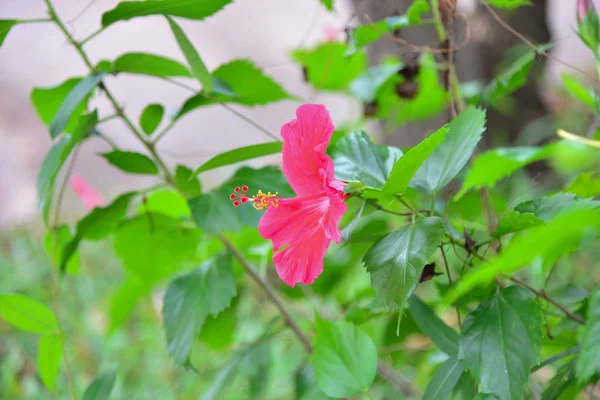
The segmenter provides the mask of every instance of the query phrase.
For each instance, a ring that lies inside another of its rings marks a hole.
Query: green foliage
[[[527,6],[531,5],[531,1],[529,0],[485,0],[485,2],[495,7],[502,8],[510,9],[519,7],[523,6]]]
[[[514,210],[511,210],[501,217],[495,230],[492,235],[493,237],[498,238],[504,235],[527,229],[544,224],[544,220],[535,216],[533,213],[520,213]]]
[[[164,107],[159,104],[150,104],[144,109],[140,118],[140,125],[142,129],[147,135],[151,135],[161,123],[164,113]]]
[[[479,392],[495,395],[500,400],[520,399],[529,375],[530,368],[538,363],[541,349],[542,329],[542,320],[540,308],[533,298],[533,294],[521,287],[509,287],[500,291],[494,298],[482,302],[478,308],[468,316],[465,322],[459,345],[459,357],[477,380]]]
[[[563,73],[561,76],[562,81],[567,91],[574,97],[593,110],[599,109],[600,100],[594,92],[592,88],[587,88],[583,85],[574,77]]]
[[[569,192],[581,197],[586,198],[596,197],[600,195],[600,175],[596,174],[592,172],[580,174],[565,190],[565,191]]]
[[[350,83],[349,88],[353,95],[362,101],[367,102],[371,102],[375,101],[380,90],[402,67],[402,65],[397,63],[390,63],[369,68]]]
[[[316,319],[316,342],[314,351],[313,362],[315,370],[316,381],[320,389],[330,397],[339,398],[354,396],[364,393],[368,391],[374,379],[377,367],[377,351],[369,336],[351,324],[346,322],[332,323],[321,318],[317,314]]]
[[[586,323],[580,335],[581,348],[575,366],[578,385],[582,386],[590,382],[591,378],[596,374],[600,373],[600,288],[596,287],[590,298],[587,311],[586,319]]]
[[[329,11],[333,11],[333,0],[320,0],[324,7]]]
[[[127,73],[149,75],[163,78],[174,77],[191,77],[192,75],[186,66],[174,60],[158,55],[143,53],[127,53],[118,57],[114,62],[112,66],[112,71],[119,73]]]
[[[582,20],[582,21],[578,23],[578,34],[583,43],[591,49],[597,57],[598,53],[598,47],[600,44],[600,22],[597,14],[594,8],[592,6],[585,15]]]
[[[58,325],[57,320],[53,312],[44,305],[33,299],[19,294],[0,294],[0,316],[7,322],[22,330],[35,333],[52,335],[58,333]]]
[[[575,387],[575,371],[574,362],[572,361],[560,367],[553,378],[549,382],[547,387],[542,394],[542,400],[557,400],[563,398],[573,398],[578,392],[570,393],[564,393],[567,389]],[[567,396],[562,396],[564,394]]]
[[[11,20],[3,19],[5,20],[0,20],[0,46],[2,46],[3,42],[13,26],[15,26],[20,21],[16,20]]]
[[[56,386],[56,382],[60,369],[62,358],[62,347],[59,335],[58,334],[41,336],[38,346],[38,351],[37,364],[40,376],[44,384],[49,390],[54,391]]]
[[[441,365],[434,375],[431,381],[427,387],[423,396],[423,400],[428,400],[445,399],[450,396],[455,386],[456,386],[464,371],[464,361],[458,360],[456,356],[452,356]]]
[[[82,78],[72,78],[60,84],[55,86],[43,88],[34,88],[31,93],[30,99],[40,118],[46,125],[50,124],[61,106],[67,97],[82,80]],[[80,116],[86,108],[86,98],[72,110],[69,121],[63,129],[63,131],[68,133],[72,132],[75,127]]]
[[[192,197],[201,195],[201,187],[200,182],[194,175],[192,170],[182,165],[178,165],[176,169],[176,173],[175,177],[177,185],[183,192]]]
[[[110,152],[101,154],[110,164],[118,168],[124,172],[130,173],[141,174],[157,175],[159,171],[156,165],[149,157],[140,153],[118,150],[114,150]]]
[[[450,356],[456,356],[458,352],[459,337],[458,333],[444,323],[429,306],[420,300],[417,296],[413,295],[408,300],[411,312],[418,326],[432,341],[438,348]]]
[[[557,193],[550,196],[546,196],[532,199],[521,203],[516,206],[515,210],[521,213],[531,213],[544,220],[548,220],[564,213],[579,209],[597,209],[600,205],[600,201],[597,201],[589,199],[581,199],[570,193]]]
[[[109,370],[97,376],[94,380],[86,389],[83,395],[83,400],[102,400],[109,399],[117,376],[116,369]]]
[[[282,142],[268,142],[259,144],[247,146],[224,152],[213,157],[204,163],[193,172],[194,176],[206,171],[221,167],[256,158],[281,152],[282,148]]]
[[[44,240],[44,247],[48,255],[52,260],[54,266],[61,266],[65,259],[63,269],[69,273],[75,275],[79,274],[80,264],[79,256],[75,249],[68,249],[68,245],[73,239],[73,235],[68,225],[63,224],[53,230],[49,230],[46,234]],[[69,251],[68,255],[65,253]]]

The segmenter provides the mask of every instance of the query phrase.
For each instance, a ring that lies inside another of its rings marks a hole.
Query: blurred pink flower
[[[580,24],[582,22],[590,8],[591,7],[593,7],[593,4],[590,4],[590,0],[577,0],[577,18]]]
[[[293,287],[299,282],[310,284],[323,272],[323,259],[332,240],[337,244],[342,236],[337,226],[347,208],[343,191],[345,183],[334,179],[334,166],[330,157],[325,153],[334,129],[329,113],[323,105],[306,104],[299,107],[296,112],[297,119],[283,125],[280,133],[284,140],[282,152],[282,169],[297,197],[288,199],[279,197],[275,194],[265,194],[261,192],[253,199],[255,209],[267,209],[260,221],[258,229],[262,237],[272,241],[274,254],[273,261],[280,277],[288,285]]]
[[[330,25],[324,25],[323,28],[323,32],[326,41],[335,41],[337,37],[338,33],[338,29]]]
[[[71,185],[77,196],[84,204],[90,210],[102,204],[103,201],[101,195],[92,187],[88,183],[83,177],[76,175],[72,175],[70,181]]]

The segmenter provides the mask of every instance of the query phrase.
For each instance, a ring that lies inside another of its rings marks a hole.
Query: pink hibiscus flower
[[[274,254],[273,260],[280,278],[288,285],[292,287],[299,282],[310,284],[323,272],[323,259],[331,241],[338,243],[342,235],[337,225],[347,209],[345,202],[347,197],[343,192],[345,183],[334,179],[334,166],[330,157],[325,153],[334,129],[329,113],[323,105],[306,104],[299,107],[296,112],[297,119],[283,125],[280,133],[284,140],[282,154],[283,161],[282,169],[290,185],[298,196],[294,198],[280,198],[277,194],[260,192],[250,200],[246,194],[248,187],[242,187],[243,195],[238,198],[235,193],[230,196],[236,206],[251,201],[257,210],[267,209],[259,223],[258,230],[262,237],[272,241]],[[236,192],[240,194],[240,188],[236,188]]]
[[[90,210],[102,204],[102,198],[100,194],[92,187],[89,184],[83,177],[76,175],[72,175],[70,182],[72,187],[75,192],[77,196],[84,204]]]

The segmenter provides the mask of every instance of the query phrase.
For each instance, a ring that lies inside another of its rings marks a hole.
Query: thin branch
[[[372,202],[368,202],[366,203],[380,211],[394,215],[401,216],[412,216],[413,212],[402,213],[387,209],[383,207],[377,203]],[[366,201],[367,200],[363,197],[361,196],[357,196],[361,199]]]
[[[567,357],[576,353],[580,351],[580,347],[581,346],[577,345],[545,360],[540,363],[540,364],[536,366],[531,369],[531,373],[535,372],[540,369],[555,362]]]
[[[446,272],[450,287],[454,286],[453,285],[453,282],[451,276],[449,268],[449,266],[443,245],[440,245],[440,248],[445,267]],[[462,331],[462,323],[461,319],[460,310],[458,304],[455,304],[455,308],[457,316],[458,324],[461,331]]]
[[[41,23],[52,22],[54,21],[50,18],[41,18],[37,19],[28,19],[18,20],[18,23],[20,24],[37,23]]]
[[[260,125],[231,107],[222,101],[218,101],[219,104],[234,115],[250,124],[271,138],[277,141],[282,141],[281,138],[272,133],[265,128]]]
[[[550,296],[543,290],[539,290],[532,287],[526,283],[514,277],[510,277],[510,280],[517,284],[526,288],[539,297],[543,298],[547,301],[552,304],[564,313],[567,317],[571,319],[577,323],[583,325],[585,324],[585,320],[578,315],[571,312],[564,306]]]

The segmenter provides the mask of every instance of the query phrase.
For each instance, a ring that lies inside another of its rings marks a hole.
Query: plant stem
[[[452,288],[453,284],[453,281],[450,272],[449,266],[443,245],[440,245],[440,248],[442,255],[449,284]],[[461,319],[460,310],[458,304],[455,304],[455,310],[457,315],[457,319],[460,330],[462,331],[462,323]]]
[[[557,361],[567,357],[580,351],[580,347],[581,346],[577,345],[545,360],[540,363],[540,364],[536,366],[531,369],[531,373],[532,373],[540,369]]]
[[[402,216],[409,216],[413,215],[413,212],[403,213],[387,209],[383,207],[377,203],[367,203],[376,209],[393,215]],[[361,199],[366,201],[366,199],[361,196],[357,196]]]
[[[52,18],[40,18],[38,19],[30,19],[18,20],[19,25],[20,24],[37,23],[54,22]]]
[[[94,32],[85,38],[80,41],[80,45],[82,46],[95,37],[101,33],[106,29],[105,27],[101,27],[100,29]]]

